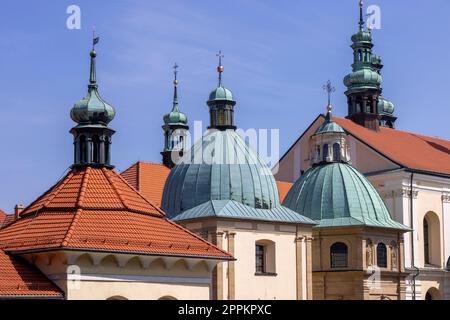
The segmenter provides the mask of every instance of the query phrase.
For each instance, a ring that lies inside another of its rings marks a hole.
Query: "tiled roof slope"
[[[15,298],[19,297],[30,298],[50,298],[63,299],[63,293],[49,280],[38,270],[28,264],[19,258],[10,256],[0,249],[0,299],[5,298]]]
[[[21,251],[65,248],[73,249],[160,255],[195,256],[209,258],[230,259],[230,255],[165,218],[164,213],[127,184],[123,178],[113,170],[96,168],[86,168],[84,169],[74,169],[63,179],[22,212],[20,219],[10,226],[0,231],[0,249],[7,251]]]
[[[14,222],[14,215],[8,215],[4,212],[1,209],[0,211],[0,229],[4,228],[7,226],[8,226]]]
[[[0,229],[1,229],[4,222],[6,218],[6,216],[7,216],[5,212],[3,212],[0,208]]]
[[[293,183],[285,182],[281,181],[277,181],[278,193],[279,191],[280,202],[283,202],[289,191],[293,185]]]
[[[121,174],[124,179],[150,201],[159,207],[161,206],[162,197],[166,180],[170,173],[170,169],[162,164],[156,163],[138,162],[121,173]]]
[[[347,132],[363,141],[376,150],[400,165],[411,169],[443,174],[450,175],[450,141],[448,140],[430,137],[399,130],[381,127],[379,133],[358,125],[350,120],[337,117],[332,117],[336,122],[344,128]]]

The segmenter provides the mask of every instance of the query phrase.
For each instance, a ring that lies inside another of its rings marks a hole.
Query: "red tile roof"
[[[0,228],[1,228],[4,221],[5,221],[6,217],[7,216],[5,212],[0,209]]]
[[[123,178],[113,170],[93,168],[74,169],[64,178],[22,212],[21,218],[12,225],[0,231],[0,249],[7,251],[18,251],[67,248],[86,250],[97,250],[146,254],[196,256],[209,258],[230,259],[230,255],[207,242],[178,225],[166,219],[164,213],[125,182]]]
[[[381,127],[379,132],[367,129],[347,119],[337,117],[333,117],[335,121],[339,124],[349,133],[359,139],[401,166],[416,170],[450,175],[450,141],[448,140],[430,137],[400,130]]]
[[[293,183],[278,181],[277,180],[277,184],[280,200],[280,202],[283,202],[289,191],[293,185]]]
[[[170,172],[169,168],[161,164],[144,162],[138,162],[121,173],[121,174],[126,181],[153,203],[159,207],[161,206],[163,192],[165,183]]]
[[[4,228],[7,226],[8,226],[14,222],[14,215],[8,215],[4,212],[1,209],[0,211],[0,229]]]
[[[23,297],[30,298],[34,297],[45,298],[63,298],[63,293],[37,269],[27,264],[27,262],[16,257],[10,256],[0,249],[0,298],[10,298]]]

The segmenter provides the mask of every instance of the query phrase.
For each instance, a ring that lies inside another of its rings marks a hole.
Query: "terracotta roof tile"
[[[282,203],[287,195],[293,184],[288,182],[276,181],[277,185],[280,199],[281,204]]]
[[[392,160],[405,167],[412,169],[436,173],[446,174],[450,174],[450,141],[448,140],[430,137],[399,130],[381,127],[379,133],[356,124],[350,120],[337,117],[333,119],[344,128],[348,132],[354,136],[362,140],[370,146],[383,154]]]
[[[14,215],[9,215],[4,212],[1,209],[0,212],[0,229],[4,228],[8,226],[14,222]]]
[[[21,218],[12,225],[0,231],[0,249],[7,251],[20,251],[46,249],[69,248],[142,253],[147,254],[160,254],[207,257],[211,258],[230,259],[230,255],[176,224],[166,219],[164,214],[135,190],[118,174],[114,170],[88,168],[84,169],[74,169],[54,187],[33,203],[21,214]]]
[[[144,196],[157,206],[161,206],[162,197],[165,183],[170,172],[169,168],[161,164],[144,162],[137,162],[137,163],[128,168],[121,174],[124,179]]]
[[[49,280],[38,270],[19,258],[10,256],[0,249],[0,298],[5,297],[15,297],[19,296],[28,297],[38,297],[59,298],[63,298],[63,293]]]

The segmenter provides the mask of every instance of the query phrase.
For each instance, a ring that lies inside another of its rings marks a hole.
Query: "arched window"
[[[92,139],[93,143],[93,162],[96,163],[100,163],[100,139],[98,136],[94,136]]]
[[[255,243],[255,272],[257,276],[262,274],[267,275],[276,275],[276,265],[275,242],[268,240],[260,240]]]
[[[377,266],[381,268],[387,268],[387,248],[385,244],[383,243],[379,243],[377,246]]]
[[[333,157],[334,161],[338,162],[341,161],[341,148],[339,144],[337,143],[336,142],[333,146]]]
[[[430,251],[429,244],[429,227],[427,219],[425,217],[423,224],[423,233],[424,241],[423,239],[424,247],[424,260],[425,264],[430,264],[430,258],[429,249]]]
[[[333,244],[330,249],[330,254],[331,268],[346,268],[348,265],[348,248],[346,244],[339,242],[334,244]]]
[[[441,226],[439,217],[436,213],[429,211],[425,216],[423,220],[423,253],[424,265],[442,266],[441,247]]]
[[[80,163],[86,163],[87,161],[87,152],[88,154],[86,138],[83,134],[79,139],[79,151],[80,149],[79,157]]]
[[[323,147],[323,154],[322,152],[323,157],[323,161],[327,161],[327,159],[329,155],[329,151],[328,147],[329,148],[328,144],[324,144]]]

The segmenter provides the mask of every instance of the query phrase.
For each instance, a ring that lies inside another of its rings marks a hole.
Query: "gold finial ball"
[[[177,81],[179,80],[174,80],[173,83],[176,87],[177,86],[179,82]]]
[[[95,50],[93,50],[90,52],[90,56],[93,58],[97,57],[95,56],[97,55]]]
[[[332,106],[330,105],[327,106],[327,111],[330,112],[332,111]]]
[[[221,73],[224,71],[224,68],[221,64],[220,66],[218,66],[217,70],[220,74]]]

